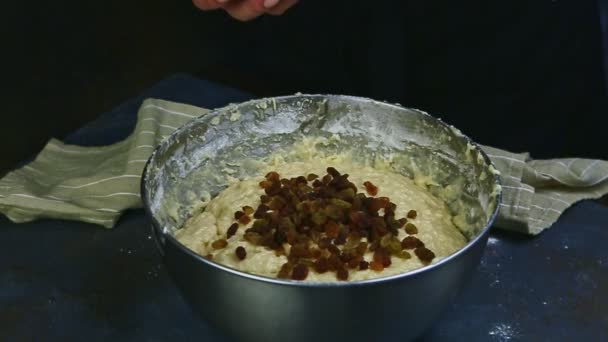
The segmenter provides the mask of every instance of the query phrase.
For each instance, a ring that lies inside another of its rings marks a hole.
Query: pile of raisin
[[[349,174],[342,174],[332,167],[327,167],[327,174],[321,177],[314,174],[287,179],[274,172],[269,172],[259,184],[265,194],[260,197],[261,203],[256,209],[246,206],[234,214],[235,223],[229,227],[226,238],[233,236],[241,225],[248,225],[253,219],[253,225],[244,232],[244,239],[253,244],[274,250],[276,255],[286,255],[288,261],[281,268],[277,276],[281,278],[299,280],[306,279],[311,269],[318,273],[335,272],[337,280],[348,280],[350,271],[370,269],[379,272],[391,265],[393,257],[411,259],[410,249],[426,265],[436,257],[431,250],[427,249],[422,241],[412,235],[419,233],[417,227],[407,219],[416,219],[417,212],[411,209],[404,218],[395,218],[396,205],[386,197],[373,197],[378,194],[379,188],[369,181],[363,182],[367,194],[359,193],[355,185],[348,180]],[[239,246],[234,252],[240,261],[246,258],[246,250]],[[211,243],[214,249],[224,248],[227,244],[226,239],[221,239]],[[404,229],[408,236],[401,241],[397,238],[399,229]],[[364,256],[368,251],[373,252],[373,258],[369,262],[364,260]],[[285,245],[291,246],[286,252]]]

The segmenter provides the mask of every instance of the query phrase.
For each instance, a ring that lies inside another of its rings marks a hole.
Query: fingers
[[[298,3],[298,0],[283,0],[275,6],[267,10],[267,13],[273,15],[281,15],[285,13],[286,11],[297,3]]]
[[[280,15],[299,1],[297,0],[192,0],[195,6],[202,10],[212,10],[222,8],[228,12],[234,18],[241,21],[248,21],[266,13],[274,15]]]
[[[234,1],[234,0],[227,3],[223,8],[234,18],[241,21],[248,21],[257,17],[265,13],[267,9],[264,5],[265,2],[277,1],[275,0],[250,0]]]
[[[198,8],[202,10],[211,10],[219,8],[223,6],[225,4],[217,0],[193,0],[193,4]]]

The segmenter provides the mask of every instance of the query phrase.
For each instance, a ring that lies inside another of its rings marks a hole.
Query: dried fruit
[[[410,223],[407,223],[405,226],[405,230],[407,234],[413,235],[418,233],[418,229],[417,228],[414,224]]]
[[[340,255],[341,251],[340,250],[336,245],[332,244],[330,244],[327,249],[332,254],[336,255]]]
[[[290,253],[289,255],[294,257],[297,258],[307,258],[311,256],[311,253],[308,247],[304,244],[300,243],[295,245],[291,247]]]
[[[398,258],[406,260],[411,258],[411,254],[408,252],[404,250],[403,250],[396,254],[395,254]]]
[[[359,270],[367,270],[369,267],[369,263],[366,261],[361,261],[359,265]]]
[[[214,241],[211,245],[211,247],[214,249],[221,249],[226,247],[228,243],[227,242],[225,239],[221,239]]]
[[[318,175],[311,173],[312,174],[308,174],[306,178],[308,182],[309,181],[310,182],[318,178]]]
[[[425,247],[419,247],[414,250],[414,252],[421,262],[425,264],[429,264],[435,257],[435,254],[430,250]]]
[[[415,210],[411,210],[406,214],[407,218],[412,219],[416,219],[417,215],[417,211]]]
[[[344,281],[348,280],[349,274],[348,270],[343,267],[341,267],[336,270],[336,276],[338,280]]]
[[[371,261],[369,264],[369,268],[374,271],[379,272],[383,271],[384,269],[384,267],[382,263],[374,261]]]
[[[294,280],[304,280],[307,278],[309,271],[308,267],[305,265],[300,263],[296,265],[293,269],[291,278]]]
[[[243,225],[246,225],[251,222],[251,220],[250,216],[243,214],[238,220],[239,223]]]
[[[423,262],[430,262],[435,255],[424,247],[424,243],[413,237],[404,238],[402,242],[397,238],[400,228],[405,227],[406,232],[411,235],[417,233],[417,228],[407,220],[416,217],[416,211],[410,210],[405,218],[395,219],[396,204],[387,197],[375,197],[378,193],[378,187],[368,181],[364,182],[365,193],[357,193],[357,186],[348,180],[349,174],[342,174],[333,167],[328,167],[324,176],[312,174],[289,178],[283,178],[276,172],[270,171],[260,183],[265,194],[260,196],[261,203],[256,209],[249,206],[243,206],[242,211],[235,212],[235,219],[241,224],[246,225],[255,219],[250,229],[245,230],[244,239],[254,245],[263,246],[274,251],[276,255],[286,255],[288,262],[282,266],[278,274],[279,278],[303,280],[308,276],[309,268],[319,273],[334,272],[339,280],[348,280],[350,270],[363,270],[370,269],[379,272],[392,264],[391,256],[406,259],[411,258],[411,254],[402,249],[413,249]],[[239,228],[236,222],[228,228],[227,237],[234,236]],[[364,261],[364,256],[368,251],[373,252],[373,262]],[[239,258],[246,257],[245,249],[237,248],[235,252]],[[219,240],[213,243],[222,249],[225,245]],[[283,247],[290,245],[289,252]]]
[[[243,260],[245,259],[247,254],[245,248],[241,246],[240,246],[236,248],[235,253],[239,260]]]
[[[366,242],[360,242],[358,246],[356,248],[357,253],[362,256],[363,255],[366,253],[368,247],[368,243]]]
[[[339,177],[340,175],[340,174],[336,169],[332,167],[328,167],[326,170],[328,174],[332,176],[333,177]]]
[[[415,237],[411,236],[407,236],[401,241],[401,245],[403,249],[413,249],[417,248],[424,247],[424,243],[422,241]]]
[[[283,279],[289,279],[293,269],[293,264],[292,264],[288,262],[281,266],[281,268],[277,275],[277,277]]]
[[[254,232],[245,232],[244,237],[245,240],[253,244],[254,245],[260,245],[262,240],[262,236],[258,233]]]
[[[375,185],[368,181],[367,181],[363,183],[367,193],[371,196],[376,196],[378,192],[378,187],[375,186]]]
[[[236,234],[237,231],[239,226],[237,223],[233,223],[228,229],[226,234],[228,239]]]
[[[314,264],[314,269],[316,272],[321,274],[327,272],[329,269],[328,259],[324,257],[320,257],[322,258],[317,259]]]
[[[392,263],[391,258],[389,253],[386,249],[382,248],[379,248],[374,252],[373,257],[373,261],[377,262],[382,264],[383,267],[387,267],[391,265]]]
[[[338,235],[339,231],[339,227],[336,222],[329,220],[325,225],[325,232],[328,238],[336,238]]]
[[[280,175],[276,172],[272,171],[268,173],[267,173],[265,177],[268,180],[272,182],[278,182],[280,179]]]
[[[319,239],[318,247],[322,249],[327,249],[331,244],[331,238],[327,237],[326,237]]]
[[[264,204],[260,204],[256,210],[253,215],[253,217],[257,219],[264,218],[269,209],[269,207]]]

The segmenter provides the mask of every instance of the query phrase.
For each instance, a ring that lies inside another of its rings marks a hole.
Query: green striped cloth
[[[140,177],[145,163],[155,146],[165,137],[182,125],[194,118],[205,114],[208,110],[188,105],[149,98],[140,107],[135,131],[126,139],[113,145],[98,147],[84,147],[64,144],[57,140],[51,140],[31,163],[6,175],[0,182],[0,211],[14,222],[26,222],[41,218],[67,219],[98,224],[108,228],[113,227],[123,212],[128,209],[141,207],[139,188]],[[504,194],[496,227],[531,234],[536,234],[552,225],[565,209],[581,199],[599,198],[608,193],[608,161],[577,159],[533,160],[526,154],[516,154],[490,147],[483,147],[502,174]]]

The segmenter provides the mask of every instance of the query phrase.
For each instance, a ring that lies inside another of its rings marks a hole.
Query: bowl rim
[[[179,134],[190,125],[204,117],[211,118],[221,113],[231,106],[240,106],[268,100],[280,100],[294,98],[328,98],[351,99],[357,101],[367,101],[394,109],[414,111],[438,121],[440,125],[456,131],[475,149],[479,152],[487,165],[496,169],[492,161],[480,146],[460,130],[445,122],[441,119],[421,110],[383,101],[380,101],[365,97],[345,95],[327,94],[298,94],[254,99],[214,109],[186,123],[174,131],[156,146],[144,166],[140,183],[140,189],[144,211],[152,222],[153,238],[158,240],[162,236],[164,241],[158,244],[158,248],[164,249],[164,244],[168,242],[172,243],[180,250],[204,265],[210,266],[224,272],[251,280],[278,285],[299,287],[316,288],[354,287],[371,285],[409,278],[432,271],[445,265],[465,254],[485,238],[497,217],[502,199],[502,184],[500,172],[493,174],[497,188],[495,208],[484,226],[476,236],[455,252],[437,262],[399,274],[362,280],[348,281],[317,282],[275,278],[241,271],[209,260],[190,249],[181,243],[171,234],[165,233],[160,224],[152,212],[148,197],[148,190],[145,183],[148,177],[150,163],[164,144],[174,136]]]

